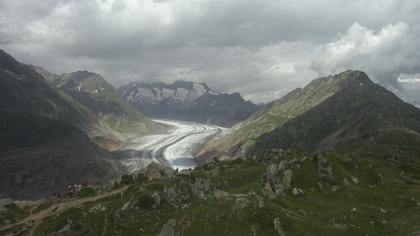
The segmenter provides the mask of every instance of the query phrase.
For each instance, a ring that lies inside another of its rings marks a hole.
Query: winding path
[[[123,188],[117,189],[107,193],[105,193],[92,197],[76,199],[63,200],[62,202],[56,203],[45,209],[37,213],[29,215],[29,216],[15,223],[10,224],[4,226],[0,228],[0,231],[8,230],[18,225],[26,225],[30,228],[28,234],[33,236],[34,231],[39,224],[43,222],[44,219],[50,216],[57,215],[72,207],[78,207],[83,204],[88,202],[92,202],[102,198],[117,194],[125,191],[129,186],[124,186]]]
[[[152,162],[157,162],[161,164],[169,166],[174,169],[180,169],[178,170],[193,168],[196,166],[193,155],[196,149],[209,140],[220,134],[226,129],[221,127],[197,123],[177,121],[161,120],[153,120],[174,127],[168,134],[151,135],[138,138],[133,140],[120,150],[121,163],[131,172],[141,169],[145,167]]]

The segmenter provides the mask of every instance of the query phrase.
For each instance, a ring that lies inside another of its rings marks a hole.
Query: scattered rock
[[[248,199],[240,197],[239,199],[238,197],[235,201],[234,209],[237,210],[239,210],[245,208],[250,203]]]
[[[72,222],[71,219],[67,219],[67,224],[62,227],[59,231],[59,233],[64,233],[70,230]]]
[[[283,185],[286,189],[290,188],[292,177],[292,170],[288,169],[286,169],[283,173],[283,177],[282,179]]]
[[[258,208],[263,208],[264,206],[264,198],[260,196],[256,196],[257,200],[257,204]]]
[[[323,192],[324,190],[322,183],[318,182],[317,185],[320,191]]]
[[[347,230],[348,228],[349,227],[345,224],[339,224],[337,223],[332,226],[336,229],[343,230]]]
[[[351,212],[357,212],[357,208],[353,208],[352,207]]]
[[[407,175],[403,175],[402,177],[403,181],[407,184],[414,185],[420,185],[420,180],[415,179]]]
[[[29,231],[30,230],[30,226],[27,224],[19,224],[21,225],[17,225],[12,231],[8,232],[9,233],[5,235],[7,236],[16,236],[25,235],[24,233]]]
[[[355,184],[357,185],[359,182],[358,178],[354,177],[356,176],[351,176],[351,181]]]
[[[303,215],[301,216],[306,216],[307,214],[305,210],[301,209],[297,212],[299,212],[299,214]]]
[[[164,224],[162,228],[160,234],[159,232],[158,236],[175,236],[175,232],[176,222],[174,219],[170,219],[167,223]]]
[[[340,188],[340,186],[338,185],[335,185],[331,186],[331,191],[334,192],[338,191]]]
[[[284,236],[285,236],[284,229],[282,225],[282,223],[280,219],[281,218],[276,218],[273,220],[274,226],[274,230],[279,234],[277,235]]]
[[[213,192],[212,190],[212,186],[210,180],[206,178],[197,178],[191,187],[192,189],[193,194],[202,198],[206,198],[205,196]]]
[[[286,170],[286,160],[281,160],[279,164],[277,169],[280,171],[284,170],[285,168]]]
[[[252,225],[251,228],[251,230],[252,236],[256,236],[257,234],[257,226],[256,225]]]
[[[215,198],[218,199],[227,197],[230,195],[226,192],[221,190],[215,190],[214,193]]]
[[[323,158],[319,158],[318,161],[318,174],[320,178],[328,182],[330,182],[334,183],[335,181],[335,179],[333,175],[333,171],[331,162]]]
[[[100,202],[99,204],[97,204],[91,208],[89,210],[90,213],[96,213],[94,212],[104,211],[106,210],[106,206],[105,208]]]
[[[121,209],[123,211],[130,209],[131,209],[135,206],[136,202],[136,200],[132,201],[131,198],[129,201],[125,203]]]
[[[153,207],[155,208],[160,206],[161,200],[161,198],[158,192],[154,192],[152,195],[152,199],[153,198],[155,203]]]
[[[380,208],[380,212],[385,214],[385,213],[389,212],[388,211],[382,208]]]
[[[264,186],[264,195],[272,199],[276,198],[276,197],[285,193],[285,191],[289,189],[291,184],[293,174],[291,169],[284,169],[292,164],[289,162],[285,162],[283,159],[278,166],[275,164],[271,164],[266,167],[266,170],[262,177],[263,182]]]
[[[344,181],[344,185],[349,186],[350,184],[346,177],[345,176],[343,183]]]
[[[304,191],[302,189],[298,188],[293,188],[292,193],[294,196],[300,196],[304,194]]]
[[[266,169],[266,174],[270,176],[272,176],[276,175],[277,171],[277,168],[275,164],[271,164],[267,166]]]
[[[177,199],[177,195],[175,187],[171,186],[170,187],[166,186],[165,186],[162,192],[163,194],[163,196],[167,201],[172,203],[173,202]]]
[[[383,176],[379,173],[378,176],[379,184],[383,185],[384,184],[384,180]]]

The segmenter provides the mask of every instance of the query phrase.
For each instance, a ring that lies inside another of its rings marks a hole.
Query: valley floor
[[[216,136],[221,134],[226,128],[217,126],[197,123],[169,120],[155,120],[153,121],[174,127],[168,134],[162,134],[145,136],[138,138],[132,140],[119,151],[121,162],[128,170],[131,173],[136,171],[142,169],[152,162],[156,162],[178,170],[194,168],[196,164],[193,158],[194,151],[198,147]]]

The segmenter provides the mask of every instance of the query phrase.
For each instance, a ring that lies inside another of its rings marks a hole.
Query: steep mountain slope
[[[90,116],[86,116],[48,85],[42,76],[27,66],[19,63],[4,51],[0,50],[0,164],[1,168],[0,196],[8,196],[18,198],[36,198],[50,195],[53,191],[61,190],[68,184],[83,183],[94,183],[106,181],[116,174],[116,170],[104,158],[109,156],[109,154],[91,142],[87,136],[69,123],[76,124],[82,127],[88,126],[92,121]]]
[[[19,63],[4,51],[0,50],[0,73],[1,78],[0,85],[0,109],[4,111],[28,111],[55,119],[62,119],[81,127],[91,122],[93,118],[88,116],[84,116],[77,108],[68,102],[52,88],[48,84],[43,78],[43,77],[28,66]]]
[[[420,109],[410,104],[406,103],[384,88],[370,81],[366,74],[362,72],[349,72],[345,74],[345,81],[343,88],[320,104],[305,112],[269,133],[258,138],[256,144],[256,150],[259,155],[273,147],[288,148],[303,148],[309,150],[317,151],[349,145],[362,144],[372,148],[389,150],[396,159],[411,159],[418,158],[420,153]]]
[[[90,115],[95,117],[96,123],[86,131],[93,140],[102,146],[111,149],[115,149],[130,138],[153,134],[166,132],[168,127],[159,123],[154,122],[146,117],[118,95],[114,87],[108,83],[98,74],[86,71],[79,71],[72,73],[58,75],[50,72],[41,67],[31,66],[38,72],[43,75],[49,84],[53,85],[66,100]]]
[[[0,121],[0,197],[11,197],[15,199],[37,199],[50,196],[55,192],[63,192],[66,186],[76,184],[93,184],[104,183],[112,178],[117,177],[118,170],[113,167],[110,160],[111,154],[95,145],[83,132],[63,121],[51,119],[31,113],[2,112]]]
[[[42,75],[45,80],[50,84],[55,85],[61,81],[57,79],[59,75],[58,75],[47,70],[42,67],[33,65],[29,65],[30,67],[41,75]]]
[[[345,87],[347,74],[352,73],[350,70],[339,74],[316,79],[303,88],[296,89],[279,99],[267,105],[244,121],[234,126],[228,134],[221,138],[207,145],[200,153],[200,159],[204,160],[222,154],[227,158],[244,156],[248,149],[255,143],[255,139],[261,135],[269,132],[276,128],[281,126],[289,120],[299,115],[321,103]]]
[[[99,117],[100,121],[126,136],[141,136],[147,134],[164,132],[167,128],[159,123],[154,122],[146,117],[129,104],[126,100],[120,98],[113,86],[108,83],[99,75],[91,72],[83,71],[79,71],[73,73],[60,75],[56,81],[59,81],[56,86],[85,106]]]
[[[254,113],[259,107],[243,99],[238,93],[230,94],[220,94],[213,91],[204,83],[197,83],[179,80],[171,84],[159,83],[132,83],[119,89],[120,95],[128,101],[139,110],[148,116],[161,118],[182,120],[186,121],[203,122],[229,127],[236,123],[245,119]]]

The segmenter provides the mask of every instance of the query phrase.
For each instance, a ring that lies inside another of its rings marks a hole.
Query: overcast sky
[[[260,102],[276,98],[295,87],[302,86],[314,78],[348,69],[364,70],[373,79],[411,101],[420,100],[420,0],[217,0],[16,0],[10,1],[0,0],[0,47],[22,62],[38,65],[56,73],[69,72],[86,69],[103,75],[108,81],[117,86],[133,81],[163,81],[170,82],[181,79],[206,82],[216,90],[223,92],[238,91],[247,98]]]

